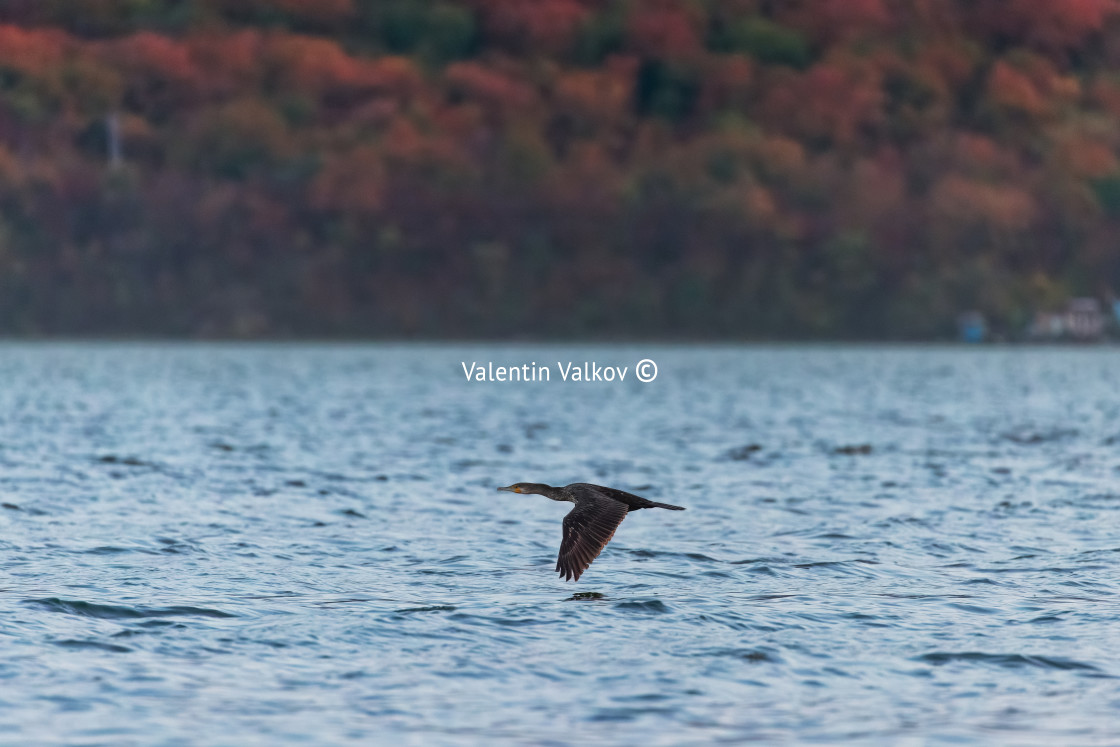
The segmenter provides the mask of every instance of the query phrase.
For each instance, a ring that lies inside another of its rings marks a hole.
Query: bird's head
[[[511,492],[521,494],[535,494],[548,495],[549,490],[552,489],[548,485],[536,483],[516,483],[506,487],[498,487],[499,491]]]

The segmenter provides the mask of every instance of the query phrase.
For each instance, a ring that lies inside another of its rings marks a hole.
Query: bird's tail
[[[672,510],[685,510],[684,507],[677,506],[669,504],[657,502],[651,502],[651,507],[662,508]]]

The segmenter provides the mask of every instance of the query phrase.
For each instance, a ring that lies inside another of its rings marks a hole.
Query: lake
[[[0,743],[108,745],[385,744],[697,744],[710,742],[920,744],[1116,744],[1120,729],[1120,349],[1052,348],[7,343],[0,345]],[[685,512],[650,510],[632,514],[577,584],[562,582],[553,571],[566,504],[495,490],[516,481],[600,483],[687,507]],[[480,381],[464,375],[472,364],[552,372],[548,380]],[[614,381],[560,379],[557,368],[584,363],[629,370]],[[653,382],[636,378],[641,359],[657,362]]]

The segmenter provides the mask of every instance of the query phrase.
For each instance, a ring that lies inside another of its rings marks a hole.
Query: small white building
[[[1070,301],[1064,315],[1064,324],[1066,333],[1070,338],[1078,340],[1096,340],[1101,338],[1104,330],[1105,318],[1098,300],[1093,298],[1078,298]]]

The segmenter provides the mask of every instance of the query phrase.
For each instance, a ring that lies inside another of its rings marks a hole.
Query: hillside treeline
[[[1073,295],[1111,296],[1120,283],[1120,14],[1114,0],[61,0],[7,0],[0,5],[0,334],[142,334],[202,336],[578,336],[915,339],[944,337],[962,309],[980,309],[995,327],[1014,332],[1036,311],[1057,308]]]

